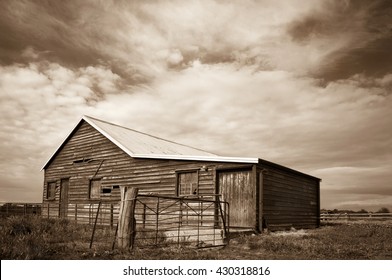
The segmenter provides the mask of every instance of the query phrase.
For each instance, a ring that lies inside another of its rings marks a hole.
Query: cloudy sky
[[[43,181],[42,166],[78,121],[85,114],[225,156],[260,157],[322,178],[321,208],[378,210],[382,206],[392,208],[392,2],[387,0],[349,1],[277,0],[243,1],[27,1],[1,0],[0,6],[0,201],[40,201]]]

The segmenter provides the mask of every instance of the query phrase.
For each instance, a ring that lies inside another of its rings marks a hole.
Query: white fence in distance
[[[392,213],[374,213],[368,212],[370,213],[324,213],[320,214],[320,220],[323,221],[339,221],[358,220],[362,220],[379,221],[392,220]]]

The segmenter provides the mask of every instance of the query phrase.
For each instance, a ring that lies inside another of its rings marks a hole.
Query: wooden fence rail
[[[0,217],[15,216],[21,216],[30,215],[34,214],[41,215],[42,203],[28,203],[18,202],[14,202],[12,203],[0,203]]]
[[[134,213],[136,233],[135,238],[137,247],[165,246],[169,244],[186,245],[192,244],[198,247],[223,246],[227,244],[229,232],[229,206],[227,202],[222,202],[214,197],[193,198],[152,195],[141,195],[136,196]],[[39,215],[43,218],[59,218],[66,219],[80,225],[87,225],[86,229],[91,232],[90,249],[93,244],[97,244],[114,247],[114,241],[117,236],[119,227],[118,223],[120,211],[120,201],[100,200],[71,201],[64,207],[57,201],[46,201],[42,203],[6,203],[0,206],[0,217],[35,215]]]
[[[96,201],[73,201],[67,204],[65,209],[60,207],[62,207],[59,203],[53,202],[46,202],[42,203],[41,215],[45,218],[64,218],[69,220],[74,221],[79,224],[95,224],[101,226],[106,226],[115,227],[117,223],[119,210],[119,201]]]

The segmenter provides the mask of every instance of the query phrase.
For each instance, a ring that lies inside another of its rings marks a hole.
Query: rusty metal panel
[[[219,190],[222,200],[229,203],[230,211],[230,227],[235,227],[254,228],[256,217],[256,198],[255,189],[253,185],[252,174],[252,170],[231,171],[219,172]]]

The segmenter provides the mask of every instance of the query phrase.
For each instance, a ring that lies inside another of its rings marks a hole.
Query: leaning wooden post
[[[132,249],[134,244],[134,238],[136,231],[136,224],[134,215],[135,213],[136,198],[138,193],[138,188],[126,188],[122,186],[120,187],[121,195],[121,200],[119,216],[118,225],[118,233],[117,242],[119,248],[128,249]]]

